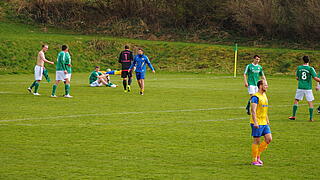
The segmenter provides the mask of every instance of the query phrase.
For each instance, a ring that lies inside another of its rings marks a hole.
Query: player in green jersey
[[[90,74],[89,79],[89,83],[91,87],[101,87],[99,86],[105,85],[107,87],[112,87],[113,84],[111,83],[107,74],[105,75],[101,72],[100,71],[100,67],[98,66],[96,66],[94,71]],[[116,86],[115,84],[114,86]]]
[[[309,107],[309,121],[314,121],[313,118],[313,105],[312,100],[313,102],[314,98],[312,91],[312,79],[316,80],[316,81],[320,82],[320,78],[318,78],[315,69],[312,67],[308,65],[310,61],[308,56],[305,56],[301,59],[303,59],[304,64],[298,67],[296,71],[296,78],[298,81],[298,87],[296,91],[295,99],[293,107],[293,112],[292,116],[289,117],[290,120],[295,120],[296,118],[296,114],[298,107],[298,105],[299,101],[303,100],[304,95],[305,96],[307,101],[308,101]]]
[[[56,81],[54,85],[53,86],[51,97],[57,97],[55,93],[58,85],[60,81],[64,81],[65,83],[65,93],[64,97],[69,98],[73,97],[71,96],[70,95],[70,82],[72,70],[71,67],[71,59],[70,55],[68,51],[69,51],[68,47],[66,45],[62,45],[62,50],[58,55],[56,66]]]
[[[260,76],[266,83],[266,78],[264,74],[263,69],[261,65],[259,65],[260,60],[260,56],[259,55],[255,55],[253,58],[253,62],[252,63],[247,65],[244,72],[244,86],[248,88],[248,92],[251,98],[252,95],[258,92],[257,82],[260,80]],[[250,100],[249,100],[246,107],[247,114],[250,115]]]

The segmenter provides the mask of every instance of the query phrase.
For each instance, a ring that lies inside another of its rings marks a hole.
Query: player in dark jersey
[[[131,91],[131,87],[130,86],[132,82],[132,71],[129,72],[128,70],[131,65],[131,64],[133,60],[133,52],[129,50],[129,46],[127,44],[125,47],[125,50],[120,53],[119,58],[119,63],[123,64],[122,65],[122,69],[121,76],[123,78],[123,82],[124,92],[129,92]]]

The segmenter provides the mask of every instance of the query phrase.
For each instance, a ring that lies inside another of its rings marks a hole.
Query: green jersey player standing
[[[257,82],[260,80],[260,77],[267,82],[263,70],[262,66],[258,64],[260,61],[260,56],[258,55],[256,55],[252,58],[254,59],[252,63],[247,65],[244,72],[244,86],[248,88],[248,92],[251,98],[252,95],[258,92]],[[250,99],[246,107],[247,114],[250,115]]]
[[[72,70],[71,67],[71,59],[70,55],[68,51],[69,50],[67,46],[63,44],[62,49],[62,50],[58,55],[56,66],[56,81],[54,85],[53,86],[52,93],[51,97],[57,97],[55,93],[58,85],[60,81],[64,81],[65,85],[65,93],[64,97],[69,98],[73,97],[71,96],[70,95],[70,82]]]
[[[289,117],[290,120],[295,120],[296,118],[296,114],[298,107],[298,105],[299,101],[303,100],[304,95],[309,105],[309,121],[314,121],[313,118],[313,105],[312,100],[313,102],[314,98],[312,91],[312,78],[317,81],[320,82],[320,78],[318,78],[315,69],[312,67],[308,65],[310,61],[308,56],[304,56],[303,58],[304,64],[298,67],[296,71],[296,78],[298,81],[298,87],[296,91],[295,99],[293,107],[293,112],[292,116]]]

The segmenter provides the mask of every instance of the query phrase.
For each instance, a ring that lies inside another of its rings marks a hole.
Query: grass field
[[[0,75],[0,114],[0,179],[248,179],[258,176],[267,179],[319,179],[320,161],[320,143],[318,139],[320,117],[315,113],[316,122],[308,123],[308,111],[305,101],[299,108],[297,121],[290,121],[286,118],[291,114],[292,104],[295,92],[296,82],[293,77],[269,77],[269,113],[273,137],[273,141],[262,157],[265,163],[264,167],[254,167],[250,165],[251,140],[248,116],[245,114],[244,105],[249,97],[240,77],[235,79],[228,76],[217,76],[201,74],[160,73],[155,76],[149,73],[146,80],[146,91],[144,96],[140,96],[135,81],[132,93],[124,93],[121,86],[117,88],[88,88],[87,73],[74,73],[71,86],[72,99],[60,98],[49,98],[52,84],[43,82],[40,87],[41,96],[37,97],[27,93],[26,88],[32,83],[33,74],[15,75]],[[113,82],[121,84],[120,77],[113,77]],[[58,90],[58,95],[63,93],[62,83]],[[315,92],[316,101],[319,105],[319,94]]]

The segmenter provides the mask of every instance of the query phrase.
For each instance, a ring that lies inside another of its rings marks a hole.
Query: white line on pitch
[[[68,118],[87,117],[94,116],[113,115],[135,114],[154,113],[166,113],[185,112],[205,111],[222,110],[242,109],[244,109],[244,107],[223,107],[221,108],[216,108],[196,109],[189,109],[173,110],[153,111],[132,112],[122,112],[108,113],[102,114],[104,113],[98,114],[81,114],[75,115],[55,116],[44,117],[32,118],[26,118],[14,119],[4,120],[0,120],[0,124],[2,122],[12,122],[19,121],[38,120],[55,119],[64,118]],[[293,105],[277,105],[275,106],[269,106],[272,107],[289,107]],[[298,106],[304,106],[308,104],[306,104],[302,104]],[[315,105],[320,103],[314,103]]]
[[[220,119],[200,120],[192,121],[171,121],[153,122],[143,122],[139,123],[130,121],[130,122],[109,123],[88,123],[70,124],[32,124],[28,123],[20,124],[0,124],[0,126],[104,126],[123,125],[134,125],[132,126],[139,125],[154,125],[173,124],[185,124],[192,123],[211,122],[232,121],[246,119],[248,119],[248,117],[240,117],[242,118],[238,118]]]

